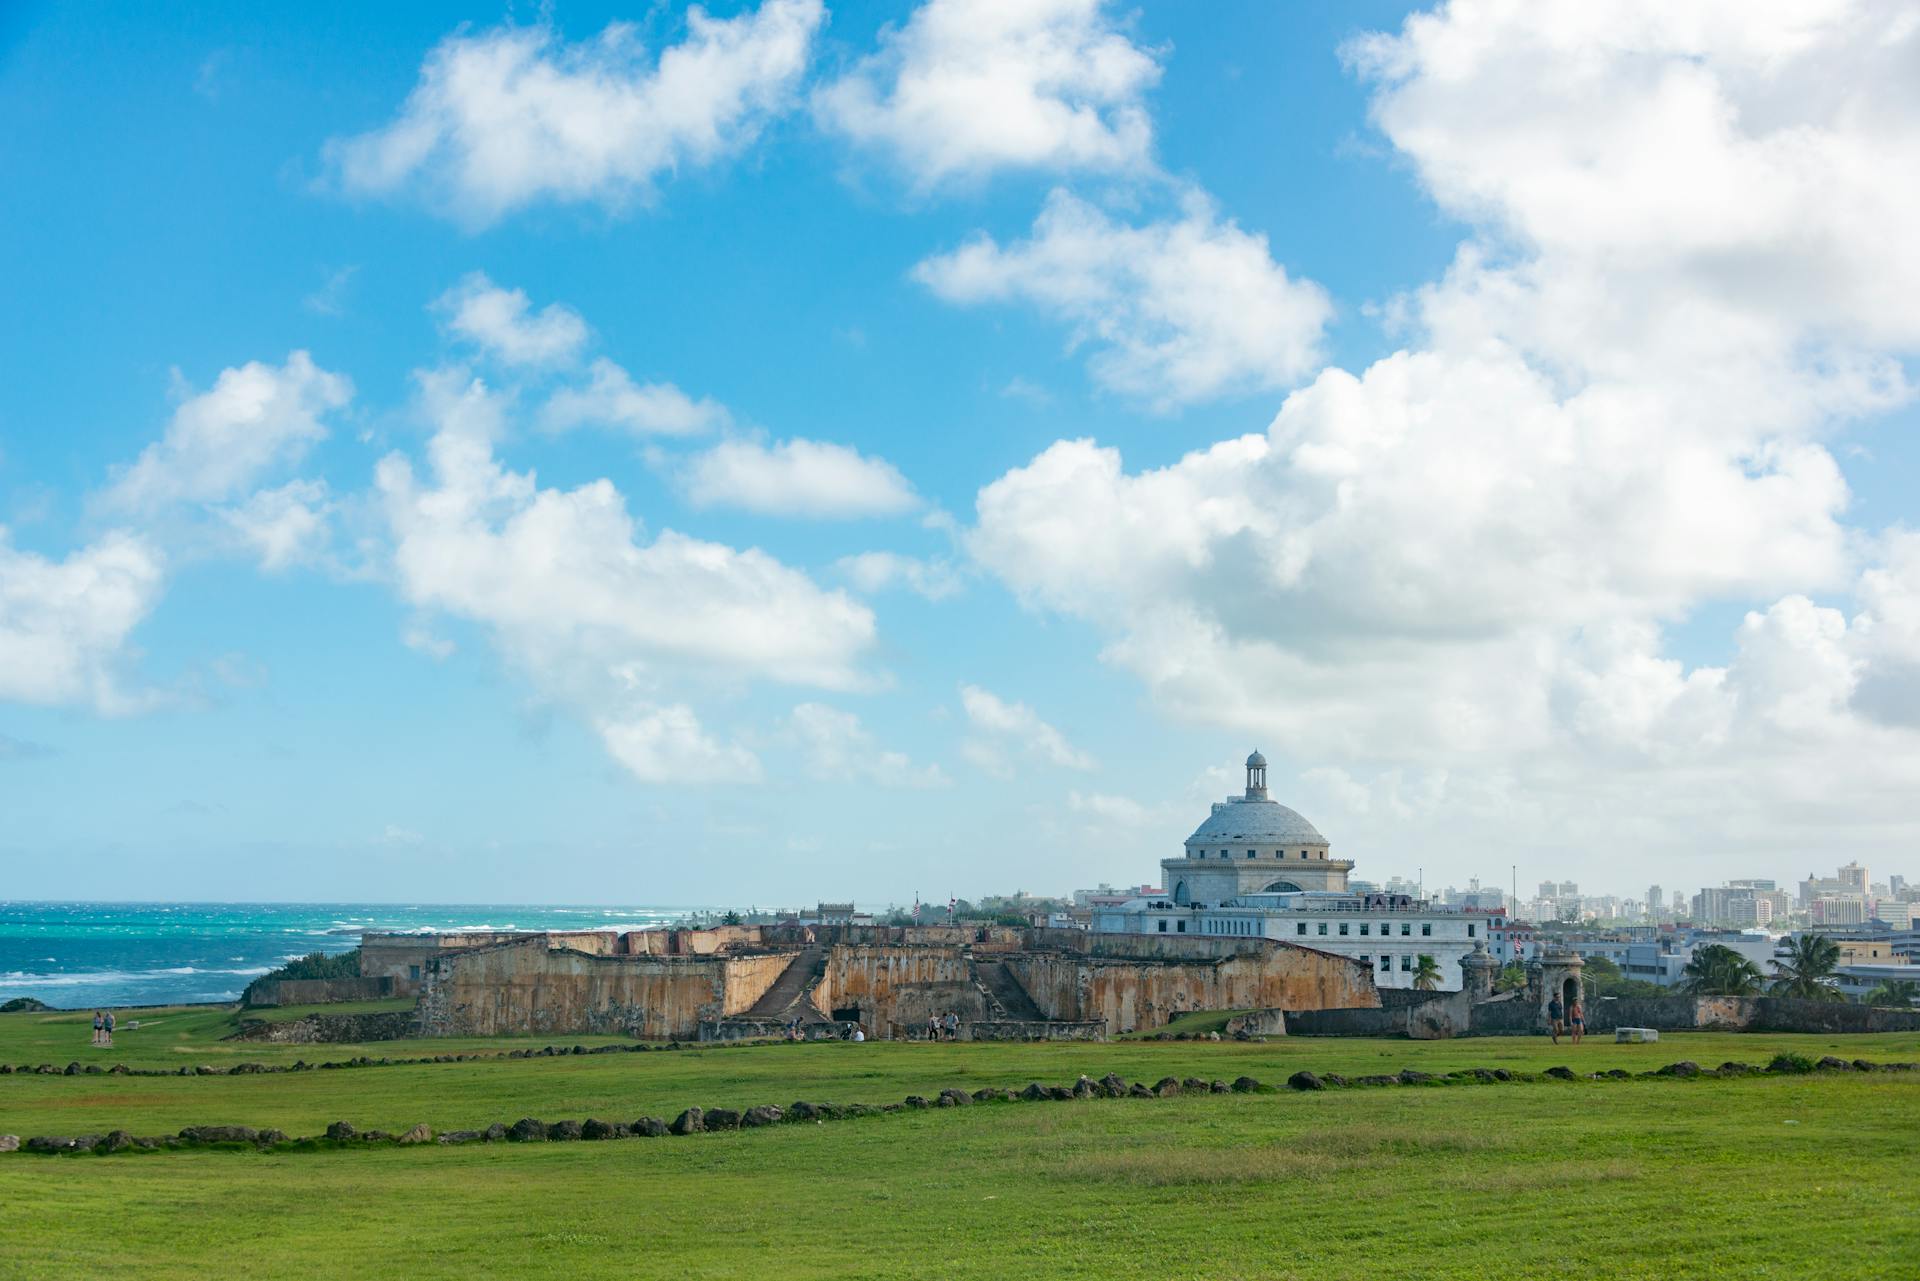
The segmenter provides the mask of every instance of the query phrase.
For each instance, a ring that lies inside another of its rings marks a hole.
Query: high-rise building
[[[1649,887],[1646,899],[1646,915],[1650,921],[1657,921],[1661,919],[1667,909],[1662,887],[1656,884]]]
[[[1865,896],[1869,889],[1869,870],[1855,861],[1838,868],[1837,878],[1848,892]]]
[[[1829,895],[1815,898],[1810,906],[1810,923],[1817,926],[1846,925],[1864,924],[1868,919],[1868,908],[1865,896],[1847,895]]]

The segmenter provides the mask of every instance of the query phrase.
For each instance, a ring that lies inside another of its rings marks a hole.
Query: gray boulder
[[[522,1118],[509,1127],[507,1137],[514,1141],[526,1142],[533,1141],[545,1141],[547,1137],[547,1127],[545,1123],[533,1118]]]
[[[418,1123],[400,1135],[397,1142],[403,1145],[423,1144],[432,1142],[434,1136],[432,1130],[424,1123]]]
[[[655,1117],[642,1117],[632,1123],[631,1132],[634,1136],[651,1138],[666,1136],[669,1132],[668,1124],[662,1119]]]
[[[1310,1071],[1303,1070],[1296,1072],[1290,1076],[1287,1082],[1290,1088],[1299,1091],[1315,1091],[1325,1089],[1325,1084],[1321,1077]]]
[[[681,1136],[704,1131],[705,1127],[702,1109],[695,1107],[684,1110],[669,1126],[669,1132],[674,1135]]]
[[[328,1125],[325,1132],[325,1137],[331,1140],[350,1140],[356,1136],[356,1130],[350,1123],[343,1121],[337,1121]]]
[[[583,1127],[580,1122],[572,1120],[561,1120],[549,1124],[547,1128],[548,1141],[574,1141],[583,1138]]]

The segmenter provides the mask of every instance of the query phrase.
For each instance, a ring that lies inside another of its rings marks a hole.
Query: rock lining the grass
[[[328,1124],[323,1138],[332,1143],[454,1146],[473,1142],[602,1140],[675,1135],[873,1116],[936,1105],[917,1094],[897,1105],[829,1104],[758,1105],[745,1110],[688,1108],[671,1125],[657,1117],[643,1117],[629,1124],[595,1119],[546,1122],[526,1117],[510,1126],[496,1123],[481,1130],[457,1130],[438,1135],[423,1122],[397,1135],[376,1129],[361,1131],[345,1120]],[[103,1135],[0,1137],[0,1151],[46,1154],[117,1153],[123,1151],[247,1146],[262,1150],[294,1144],[310,1147],[320,1139],[291,1139],[281,1130],[232,1125],[187,1126],[174,1136],[146,1138],[118,1129]],[[940,1090],[938,1107],[959,1107],[981,1102],[1066,1101],[1103,1097],[1166,1098],[1188,1093],[1273,1093],[1256,1079],[1245,1075],[1231,1082],[1165,1077],[1152,1087],[1110,1074],[1096,1082],[1084,1074],[1071,1086],[1049,1086],[1035,1081],[1017,1093],[1003,1087],[985,1087],[972,1093],[954,1086]],[[1542,1080],[1500,1068],[1464,1068],[1440,1076],[1411,1069],[1392,1075],[1371,1075],[1354,1079],[1302,1070],[1287,1078],[1292,1091]],[[1917,1071],[1920,1065],[1781,1055],[1764,1070],[1770,1073]],[[1709,1074],[1690,1061],[1681,1061],[1641,1075],[1656,1078],[1730,1077],[1756,1075],[1763,1070],[1731,1060]],[[1616,1068],[1588,1073],[1586,1080],[1629,1080],[1635,1074]],[[1546,1069],[1544,1079],[1582,1080],[1566,1066]]]

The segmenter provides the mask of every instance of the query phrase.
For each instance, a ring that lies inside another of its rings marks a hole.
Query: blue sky
[[[1838,3],[1734,33],[1646,9],[1612,33],[1589,30],[1578,5],[1415,11],[1404,4],[764,4],[306,9],[12,6],[0,23],[0,271],[14,304],[0,313],[0,852],[10,896],[704,902],[905,899],[1148,879],[1259,745],[1288,799],[1369,875],[1573,877],[1619,890],[1821,870],[1852,856],[1911,875],[1917,830],[1902,798],[1920,773],[1920,581],[1911,377],[1916,39],[1892,6]],[[1838,97],[1808,67],[1854,69]]]

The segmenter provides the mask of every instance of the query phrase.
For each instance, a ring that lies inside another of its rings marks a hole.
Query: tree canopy
[[[1763,976],[1751,960],[1737,951],[1720,944],[1708,944],[1696,949],[1686,967],[1680,989],[1689,995],[1715,995],[1746,996],[1759,994],[1763,985]]]
[[[1806,1000],[1834,1001],[1843,999],[1834,979],[1840,956],[1838,945],[1824,934],[1804,933],[1788,941],[1784,954],[1774,961],[1775,977],[1770,989],[1772,994]]]

